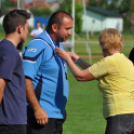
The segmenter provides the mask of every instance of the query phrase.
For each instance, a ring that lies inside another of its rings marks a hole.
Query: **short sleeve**
[[[90,67],[89,68],[90,73],[96,78],[100,78],[107,74],[108,72],[107,64],[105,60],[106,59],[103,59],[98,62],[94,64]]]
[[[15,66],[16,62],[15,61],[15,55],[13,54],[6,54],[8,55],[1,56],[0,61],[0,78],[2,78],[8,80],[12,80],[12,78]]]
[[[42,58],[42,57],[44,50],[43,50],[39,52],[30,52],[29,51],[31,49],[31,51],[32,51],[32,48],[29,48],[28,50],[27,49],[24,55],[23,53],[23,67],[25,76],[30,77],[32,79],[34,79],[36,75],[41,64]]]
[[[50,60],[53,55],[53,49],[43,41],[39,39],[35,40],[33,40],[29,42],[29,43],[23,51],[22,55],[23,57],[23,67],[25,76],[30,77],[32,79],[34,79],[36,76],[38,72],[40,67],[42,67],[43,64],[44,66],[46,62]]]

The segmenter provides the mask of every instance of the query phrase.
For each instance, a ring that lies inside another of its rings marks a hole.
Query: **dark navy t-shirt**
[[[0,78],[8,80],[5,87],[2,101],[0,105],[0,124],[4,124],[8,125],[13,124],[26,124],[27,117],[26,112],[26,95],[25,80],[24,73],[22,65],[22,61],[17,50],[13,44],[13,43],[5,39],[0,42]]]

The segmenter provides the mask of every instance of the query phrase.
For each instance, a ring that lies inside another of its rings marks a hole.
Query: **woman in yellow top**
[[[99,81],[99,89],[102,91],[103,95],[103,113],[104,117],[107,121],[107,125],[106,129],[105,134],[134,134],[134,68],[133,64],[127,57],[120,53],[121,48],[122,50],[123,44],[123,38],[121,34],[116,30],[111,28],[112,29],[107,29],[103,30],[99,36],[99,40],[102,50],[104,57],[104,58],[95,64],[83,70],[81,70],[75,65],[73,61],[78,61],[79,59],[78,55],[72,53],[68,53],[64,51],[59,48],[56,48],[55,52],[56,50],[57,55],[66,61],[71,71],[75,77],[78,81],[90,81],[96,79],[100,80]]]

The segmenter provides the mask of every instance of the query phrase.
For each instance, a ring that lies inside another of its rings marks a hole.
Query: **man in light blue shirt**
[[[68,98],[68,86],[67,71],[67,67],[65,61],[59,58],[55,53],[55,48],[58,47],[63,48],[62,44],[60,42],[66,41],[67,39],[71,34],[71,30],[73,26],[73,20],[71,16],[67,13],[62,11],[58,11],[53,14],[50,18],[48,25],[47,30],[42,33],[34,38],[35,39],[31,40],[23,52],[23,63],[24,71],[26,79],[26,87],[28,103],[29,103],[27,108],[28,114],[28,127],[27,133],[30,134],[62,134],[62,125],[64,121],[65,117],[65,109]]]

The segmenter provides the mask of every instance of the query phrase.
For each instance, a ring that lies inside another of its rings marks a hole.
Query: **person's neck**
[[[120,51],[118,50],[114,50],[116,51],[111,51],[107,52],[110,54],[108,55],[112,55],[116,53],[120,53]]]
[[[120,51],[119,50],[111,51],[103,50],[103,53],[104,57],[110,56],[116,53],[120,53]]]
[[[58,42],[56,38],[54,33],[50,32],[47,31],[51,37],[55,42]]]
[[[18,44],[19,44],[20,40],[18,36],[19,35],[17,35],[14,33],[6,35],[5,39],[11,41],[16,48]]]

